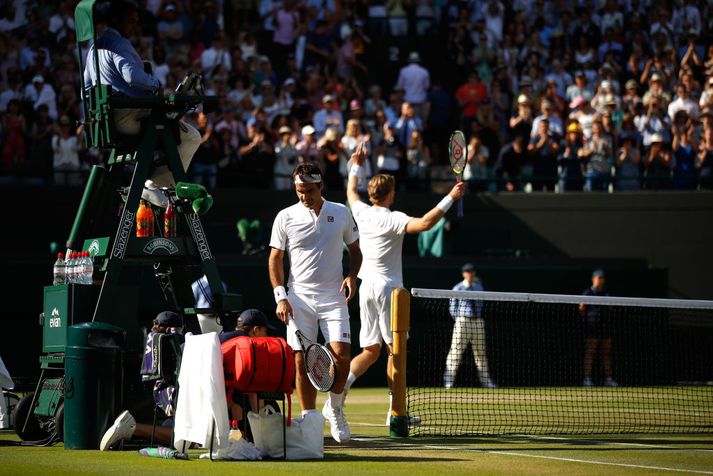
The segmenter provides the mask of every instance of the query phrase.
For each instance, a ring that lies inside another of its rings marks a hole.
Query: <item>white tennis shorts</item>
[[[394,287],[385,285],[380,283],[371,283],[367,281],[362,281],[359,290],[360,315],[361,327],[359,335],[361,349],[362,348],[375,345],[381,345],[383,341],[390,346],[393,342],[393,336],[391,326],[391,293]]]
[[[313,295],[297,294],[290,292],[287,298],[292,308],[295,321],[302,334],[312,341],[317,342],[318,330],[322,332],[326,343],[335,342],[351,343],[349,316],[345,295],[339,293],[331,295]],[[295,350],[302,350],[294,333],[292,326],[287,326],[287,343]]]

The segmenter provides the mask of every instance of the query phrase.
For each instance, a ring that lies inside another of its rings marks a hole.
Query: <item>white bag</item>
[[[317,411],[307,412],[302,418],[292,420],[291,426],[286,426],[287,460],[324,459],[324,417]],[[267,405],[257,412],[247,412],[255,446],[266,456],[274,458],[280,458],[284,456],[283,435],[283,427],[284,415],[277,413],[272,406]]]

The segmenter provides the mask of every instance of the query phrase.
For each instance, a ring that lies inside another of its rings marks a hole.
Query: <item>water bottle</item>
[[[53,271],[53,284],[54,286],[66,284],[66,264],[62,253],[57,253],[57,259],[54,264]]]
[[[65,265],[66,265],[66,276],[65,281],[67,284],[71,284],[75,283],[75,253],[71,250],[67,252],[67,257]]]
[[[82,268],[82,284],[88,285],[92,285],[93,271],[93,264],[92,259],[88,251],[82,253],[83,256],[81,270]]]

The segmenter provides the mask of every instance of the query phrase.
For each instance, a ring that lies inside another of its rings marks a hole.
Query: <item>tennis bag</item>
[[[268,392],[278,392],[288,394],[288,418],[291,418],[291,396],[293,389],[292,385],[295,377],[295,367],[292,349],[282,337],[257,337],[239,336],[224,342],[221,346],[223,357],[225,383],[228,390],[228,400],[232,399],[232,394],[235,390],[245,393]]]

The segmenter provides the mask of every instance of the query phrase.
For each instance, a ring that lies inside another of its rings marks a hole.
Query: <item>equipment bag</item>
[[[288,425],[285,429],[285,436],[287,448],[286,455],[287,460],[323,459],[324,455],[324,418],[319,411],[313,410],[308,412],[300,418],[288,421]],[[284,416],[276,413],[272,407],[266,406],[257,413],[251,411],[247,414],[253,436],[255,446],[265,455],[274,458],[278,458],[284,456],[283,430]]]
[[[288,402],[291,415],[291,402],[292,386],[295,376],[295,367],[292,349],[283,338],[275,337],[257,337],[239,336],[224,342],[221,346],[224,367],[225,383],[229,390],[227,397],[230,402],[234,390],[246,393],[269,392],[280,392],[288,395]]]

